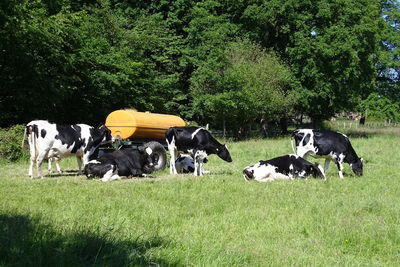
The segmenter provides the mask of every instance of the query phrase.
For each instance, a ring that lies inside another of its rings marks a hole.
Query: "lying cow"
[[[200,176],[204,173],[201,166],[204,159],[211,154],[217,154],[222,159],[228,162],[232,162],[232,159],[226,145],[220,144],[206,129],[190,126],[192,127],[171,127],[166,132],[166,139],[171,157],[170,162],[170,174],[177,174],[175,163],[177,157],[180,152],[189,153],[193,157],[195,167],[194,176]]]
[[[328,169],[330,160],[336,163],[339,171],[339,177],[343,179],[343,163],[348,163],[356,175],[361,176],[363,173],[363,159],[358,157],[347,136],[341,133],[325,130],[303,129],[298,129],[293,132],[292,136],[296,146],[296,154],[302,157],[309,155],[317,158],[318,157],[325,158],[325,163],[324,167],[325,171]]]
[[[257,181],[262,182],[272,181],[281,179],[286,180],[291,180],[295,178],[306,178],[310,176],[317,178],[317,177],[325,179],[325,175],[323,170],[321,166],[317,163],[313,164],[306,160],[294,154],[290,154],[265,161],[260,161],[256,164],[245,167],[243,171],[244,176],[245,180],[253,180]]]
[[[198,169],[195,170],[194,158],[189,155],[180,154],[178,158],[175,162],[175,166],[177,171],[177,173],[187,174],[188,173],[194,173],[195,171],[199,172],[201,168],[202,174],[210,173],[202,168],[202,167]],[[199,157],[198,158],[201,163],[205,163],[207,162],[207,158],[205,158],[206,154],[202,154],[204,155]],[[200,153],[202,152],[197,152]]]
[[[84,172],[88,178],[100,177],[102,181],[109,181],[118,179],[122,176],[127,176],[143,177],[147,174],[152,172],[153,162],[154,164],[153,152],[151,148],[138,147],[138,149],[128,148],[117,150],[104,154],[97,159],[89,161],[88,165],[85,165]]]
[[[104,126],[99,128],[95,128],[85,124],[65,125],[54,124],[44,120],[36,120],[30,122],[26,125],[25,132],[28,137],[28,141],[30,149],[30,165],[28,175],[33,179],[33,166],[36,161],[38,176],[43,178],[41,167],[43,160],[49,159],[50,163],[53,159],[56,163],[58,171],[61,172],[57,161],[61,158],[71,156],[76,156],[77,158],[79,173],[81,173],[82,159],[84,164],[88,162],[89,158],[100,145],[111,140],[111,131]],[[51,163],[49,167],[51,168]]]

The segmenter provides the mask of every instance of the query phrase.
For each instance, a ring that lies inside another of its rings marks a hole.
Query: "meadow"
[[[348,133],[357,154],[364,158],[364,176],[356,177],[346,163],[344,172],[345,180],[338,179],[336,165],[330,164],[327,181],[316,179],[281,181],[267,183],[245,182],[242,176],[243,167],[263,159],[267,159],[292,152],[289,137],[250,140],[239,142],[227,142],[234,162],[226,163],[214,155],[204,167],[212,173],[201,177],[186,175],[170,176],[167,169],[153,174],[151,178],[123,180],[105,183],[79,176],[69,170],[76,170],[76,161],[72,158],[61,161],[61,167],[67,171],[61,176],[56,175],[32,180],[27,177],[28,162],[10,163],[1,162],[0,170],[0,266],[7,266],[184,266],[373,266],[400,266],[400,175],[398,170],[400,159],[399,147],[400,135],[398,128],[385,131],[359,129]]]

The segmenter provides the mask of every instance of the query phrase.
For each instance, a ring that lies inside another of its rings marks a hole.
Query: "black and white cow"
[[[61,172],[57,161],[61,158],[71,156],[76,156],[77,158],[79,173],[81,173],[82,165],[82,158],[84,164],[89,163],[89,158],[100,145],[111,140],[111,131],[104,126],[97,128],[95,128],[85,124],[65,125],[54,124],[44,120],[37,120],[29,122],[26,126],[25,131],[28,136],[28,141],[30,149],[30,165],[28,175],[33,178],[33,166],[36,161],[38,176],[43,178],[41,167],[43,160],[49,159],[50,163],[54,160],[56,163],[58,171]]]
[[[317,178],[317,177],[325,179],[324,169],[317,163],[313,164],[297,155],[291,154],[279,157],[278,157],[265,161],[260,161],[253,165],[248,166],[244,168],[243,173],[245,180],[253,180],[263,182],[278,180],[282,179],[285,180],[291,180],[297,178],[306,178],[310,176]]]
[[[189,155],[182,154],[181,153],[175,162],[175,166],[177,171],[177,173],[181,174],[181,173],[185,174],[190,173],[194,173],[195,171],[195,165],[193,157]],[[204,152],[200,152],[200,156],[201,158],[206,157],[206,155]],[[207,171],[202,168],[201,169],[203,174],[209,173],[209,171]],[[203,164],[207,162],[207,158],[206,158],[203,160]],[[202,156],[201,153],[204,153]]]
[[[102,181],[109,181],[118,179],[122,176],[130,176],[143,177],[147,174],[152,172],[153,162],[154,164],[153,152],[150,147],[139,147],[139,149],[127,148],[117,150],[104,154],[97,159],[89,161],[89,163],[85,165],[84,172],[88,178],[100,177]]]
[[[203,175],[202,164],[206,157],[211,154],[217,154],[222,159],[228,162],[232,162],[232,159],[226,145],[220,144],[206,129],[190,126],[184,127],[171,127],[166,132],[166,139],[171,157],[170,162],[170,174],[177,174],[175,163],[178,153],[182,152],[185,153],[189,153],[193,157],[195,168],[194,175],[199,176]]]
[[[303,129],[298,129],[293,132],[292,136],[296,146],[296,154],[302,157],[309,155],[317,158],[318,157],[325,158],[325,163],[324,167],[325,171],[328,169],[330,160],[336,163],[339,171],[339,177],[343,179],[343,163],[348,163],[351,167],[354,173],[359,176],[363,175],[363,159],[358,157],[347,136],[341,133],[327,130]]]

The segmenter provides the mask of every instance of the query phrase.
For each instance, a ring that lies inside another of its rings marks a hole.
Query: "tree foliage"
[[[302,0],[247,0],[243,1],[189,0],[162,1],[68,0],[13,0],[0,2],[0,126],[7,126],[40,118],[64,123],[81,122],[96,124],[103,122],[107,114],[115,109],[130,107],[145,111],[178,114],[187,119],[213,123],[213,127],[236,130],[248,124],[257,124],[260,119],[277,120],[283,116],[305,114],[317,121],[324,119],[339,111],[356,109],[358,103],[375,92],[395,103],[399,103],[399,17],[400,11],[399,2],[394,0],[324,0],[313,2]]]

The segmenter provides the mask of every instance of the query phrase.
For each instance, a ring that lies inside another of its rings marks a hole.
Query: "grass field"
[[[170,176],[166,170],[153,174],[154,178],[124,180],[104,183],[73,174],[32,180],[26,177],[28,162],[14,164],[0,163],[0,266],[135,266],[139,265],[184,266],[285,266],[289,265],[304,266],[400,266],[400,175],[398,169],[400,158],[399,148],[400,134],[395,131],[382,134],[372,131],[349,133],[357,153],[365,159],[364,177],[357,177],[352,174],[349,165],[345,165],[345,179],[339,180],[335,164],[331,164],[326,182],[314,179],[265,183],[245,182],[241,174],[243,167],[262,159],[267,159],[292,152],[289,138],[284,138],[228,143],[234,163],[227,163],[212,155],[206,167],[212,174],[198,178],[188,175]],[[75,160],[71,158],[61,162],[63,169],[76,169]]]

